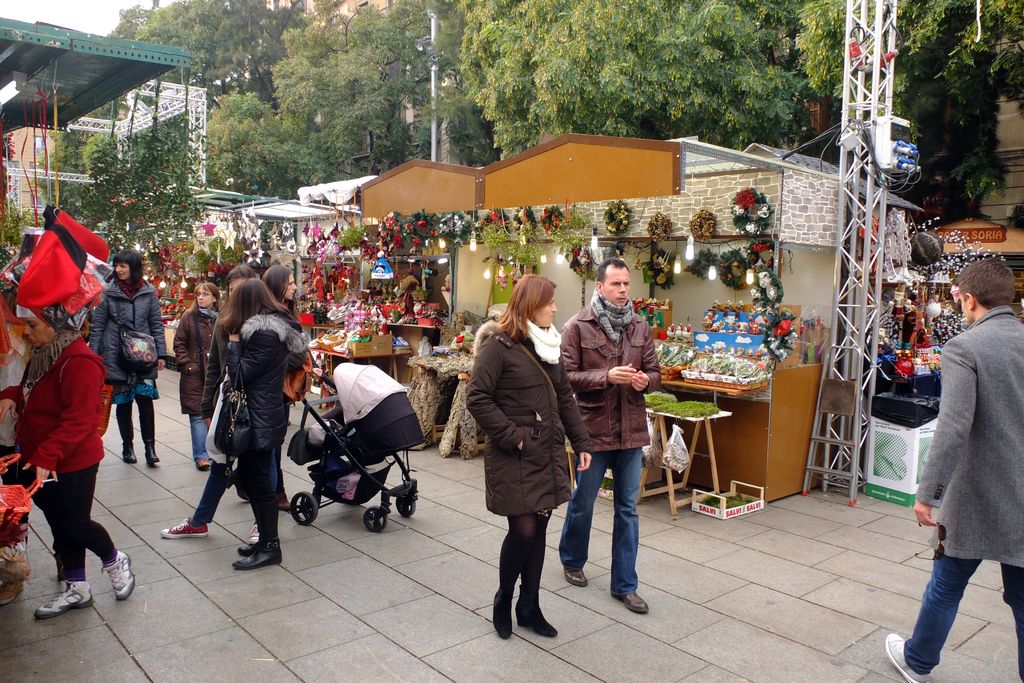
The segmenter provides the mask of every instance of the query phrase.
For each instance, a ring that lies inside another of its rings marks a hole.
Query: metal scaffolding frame
[[[861,459],[869,433],[870,401],[874,393],[882,272],[887,191],[877,183],[872,158],[873,127],[879,116],[892,114],[897,7],[897,0],[847,0],[844,40],[843,100],[840,140],[840,189],[833,307],[830,334],[830,350],[823,369],[803,486],[805,496],[817,476],[824,490],[831,485],[846,484],[850,505],[854,505],[862,480]]]
[[[156,121],[162,121],[187,113],[188,117],[188,141],[192,171],[191,185],[205,187],[207,163],[206,147],[208,106],[206,89],[202,88],[152,80],[125,96],[130,109],[134,110],[132,116],[115,121],[100,118],[82,117],[70,123],[67,129],[95,133],[113,133],[121,143],[131,134],[141,132],[152,127]]]

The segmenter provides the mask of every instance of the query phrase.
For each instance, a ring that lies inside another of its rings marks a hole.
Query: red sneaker
[[[208,525],[204,524],[200,525],[192,525],[190,518],[186,518],[182,523],[172,528],[161,530],[161,536],[166,539],[173,539],[194,537],[199,538],[208,537]]]

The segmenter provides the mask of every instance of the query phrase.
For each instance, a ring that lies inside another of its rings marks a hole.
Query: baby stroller
[[[338,395],[316,400],[303,400],[304,409],[299,428],[289,443],[288,457],[297,464],[306,466],[314,486],[311,493],[300,492],[291,497],[290,508],[291,517],[300,525],[309,525],[316,519],[319,509],[333,502],[356,506],[362,505],[380,494],[380,506],[367,508],[363,516],[364,526],[373,533],[385,529],[393,497],[400,516],[411,517],[416,509],[417,481],[410,476],[408,449],[423,442],[424,438],[417,418],[403,387],[375,366],[356,366],[346,363],[336,368],[334,382],[325,375],[322,379],[336,391]],[[387,485],[387,476],[395,463],[401,472],[401,483],[391,489]],[[321,416],[316,408],[335,401],[338,405]],[[315,423],[306,427],[309,416]]]

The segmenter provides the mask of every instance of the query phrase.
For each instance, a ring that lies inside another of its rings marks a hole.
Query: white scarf
[[[546,329],[542,329],[532,322],[528,320],[527,325],[529,336],[533,343],[535,351],[542,360],[550,364],[558,364],[561,356],[561,350],[560,346],[561,336],[557,329],[553,325]]]

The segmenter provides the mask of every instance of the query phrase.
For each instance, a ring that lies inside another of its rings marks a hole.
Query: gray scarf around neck
[[[634,316],[634,311],[630,301],[624,306],[618,306],[608,301],[595,289],[592,300],[591,305],[599,324],[608,336],[612,344],[617,344],[625,327],[631,322]]]
[[[36,349],[32,349],[24,376],[24,386],[31,387],[51,368],[67,347],[77,339],[81,338],[81,332],[73,329],[67,329],[56,332],[54,339],[47,346]]]

